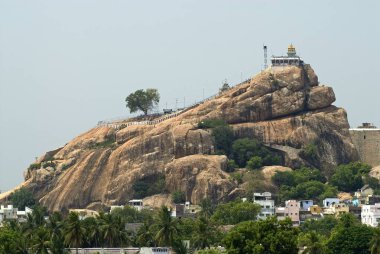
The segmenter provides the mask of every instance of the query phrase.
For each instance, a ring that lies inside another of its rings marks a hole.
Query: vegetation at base
[[[255,219],[261,208],[260,206],[254,203],[250,202],[243,202],[239,200],[234,201],[224,204],[220,204],[216,209],[212,217],[211,218],[221,224],[224,225],[236,224],[243,221],[251,220],[255,220]]]
[[[275,217],[271,217],[263,221],[246,221],[237,225],[229,232],[228,232],[223,241],[229,253],[250,253],[254,254],[258,253],[263,254],[298,254],[297,241],[298,229],[293,227],[289,218],[279,222]]]
[[[33,193],[24,187],[21,187],[21,188],[17,190],[10,195],[9,202],[15,207],[19,209],[20,210],[25,210],[25,207],[32,207],[37,203],[33,195]]]
[[[172,196],[172,201],[176,204],[185,203],[186,199],[186,196],[184,192],[180,191],[176,191],[171,194]]]
[[[29,165],[28,169],[31,170],[36,170],[41,168],[41,163],[33,163]]]
[[[130,108],[130,113],[135,113],[133,112],[141,111],[146,115],[147,115],[149,110],[151,110],[159,103],[160,97],[159,93],[158,93],[157,89],[148,88],[147,90],[140,89],[128,95],[125,100],[126,102],[126,107]]]
[[[132,188],[134,192],[134,198],[139,198],[139,199],[143,198],[157,194],[160,194],[165,192],[165,176],[162,174],[157,174],[153,175],[144,177],[139,180],[135,181],[132,187]]]
[[[185,218],[179,219],[171,217],[171,210],[164,206],[158,209],[140,211],[128,206],[114,210],[109,214],[101,213],[95,217],[91,217],[81,220],[77,213],[70,213],[65,217],[58,213],[47,214],[44,208],[36,207],[23,224],[12,220],[6,220],[0,230],[0,254],[39,253],[67,253],[66,248],[92,248],[145,247],[172,247],[178,253],[188,253],[188,249],[183,245],[183,240],[190,240],[190,249],[196,253],[216,254],[221,252],[215,247],[220,246],[226,248],[226,253],[269,254],[279,253],[287,254],[298,253],[299,248],[305,248],[305,253],[342,254],[364,254],[377,253],[380,248],[380,229],[363,226],[357,218],[350,214],[345,214],[338,218],[327,216],[318,220],[309,219],[299,227],[293,227],[289,218],[279,222],[275,217],[269,217],[265,220],[256,221],[256,212],[250,213],[252,203],[248,202],[235,201],[218,205],[214,211],[211,201],[206,199],[202,201],[202,212],[195,218]],[[136,231],[127,231],[124,223],[141,223],[141,227]],[[223,224],[232,224],[231,229],[227,231],[221,230]],[[232,214],[237,214],[238,219],[233,218]],[[243,215],[240,210],[244,211],[248,215]],[[221,215],[222,210],[225,215]]]

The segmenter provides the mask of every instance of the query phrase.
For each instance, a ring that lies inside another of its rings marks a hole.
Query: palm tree
[[[301,253],[304,254],[325,254],[326,252],[326,248],[322,241],[321,237],[314,231],[311,231],[307,236],[307,240],[306,249]]]
[[[194,248],[198,249],[202,249],[209,248],[213,242],[217,233],[217,229],[216,228],[208,218],[202,216],[195,222],[195,226],[192,240]]]
[[[145,222],[142,227],[138,230],[136,237],[136,242],[138,246],[154,247],[155,245],[154,234],[151,229],[149,225]]]
[[[85,229],[79,219],[79,215],[75,212],[71,212],[68,217],[66,224],[67,224],[65,229],[64,230],[64,243],[70,247],[76,248],[76,253],[78,254],[78,248],[81,247],[84,242],[85,236]]]
[[[380,228],[376,228],[375,230],[374,228],[374,234],[372,239],[370,243],[370,248],[371,254],[380,254]]]
[[[50,238],[49,233],[46,228],[42,227],[40,227],[34,232],[33,236],[32,241],[33,242],[32,249],[34,253],[39,254],[49,254],[49,250],[48,250],[50,246]]]
[[[128,241],[128,236],[126,230],[125,232],[125,227],[120,216],[116,216],[111,214],[105,214],[102,219],[100,228],[101,234],[102,232],[103,239],[108,247],[117,247],[126,245]]]
[[[64,242],[63,229],[64,225],[62,219],[62,217],[60,213],[54,212],[49,218],[49,220],[46,225],[46,227],[49,233],[51,246],[50,247],[51,252],[55,254],[62,254],[67,253],[67,250],[65,250]]]
[[[171,210],[167,208],[169,207],[163,206],[162,206],[159,212],[157,225],[158,227],[158,231],[155,238],[160,245],[163,246],[170,246],[173,244],[174,236],[176,236],[179,232],[177,225],[178,227],[178,222],[177,220],[172,218],[171,215]]]

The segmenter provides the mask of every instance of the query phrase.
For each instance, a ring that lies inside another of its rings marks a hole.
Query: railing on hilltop
[[[123,128],[134,125],[155,125],[164,121],[175,117],[185,112],[194,108],[195,107],[220,96],[231,89],[244,84],[249,83],[250,79],[248,79],[235,85],[230,87],[227,91],[220,92],[204,99],[198,102],[196,102],[185,108],[177,111],[171,114],[166,114],[162,112],[148,115],[150,117],[157,117],[162,116],[161,118],[153,120],[134,121],[130,122],[122,122],[129,119],[136,118],[143,118],[147,116],[143,115],[139,115],[135,117],[125,118],[114,118],[114,120],[107,120],[99,121],[97,125],[100,126],[104,126],[114,128],[116,129]]]

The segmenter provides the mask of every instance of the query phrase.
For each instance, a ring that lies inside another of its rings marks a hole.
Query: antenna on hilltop
[[[265,45],[263,45],[264,55],[264,69],[267,69],[268,65],[267,64],[267,46]]]

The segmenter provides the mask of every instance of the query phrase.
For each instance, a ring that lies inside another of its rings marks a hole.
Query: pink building
[[[285,202],[285,207],[277,207],[276,209],[276,213],[278,220],[282,220],[288,217],[292,220],[294,226],[298,226],[300,223],[300,214],[299,216],[300,208],[300,204],[298,201],[294,200],[289,200]]]

